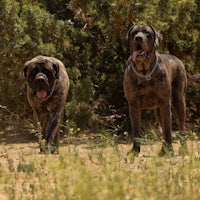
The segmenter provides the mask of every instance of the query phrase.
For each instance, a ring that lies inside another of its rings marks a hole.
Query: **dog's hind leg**
[[[179,129],[180,131],[184,131],[185,130],[185,126],[186,110],[185,99],[186,83],[184,81],[180,81],[178,84],[177,82],[173,88],[173,97],[172,101],[174,108],[175,109],[178,120],[179,125]]]
[[[185,96],[185,86],[183,81],[180,85],[180,87],[177,87],[176,90],[173,91],[173,105],[176,112],[176,115],[178,119],[179,127],[179,134],[177,134],[178,138],[180,139],[180,143],[181,145],[179,151],[180,154],[184,154],[188,152],[187,147],[186,141],[188,137],[187,133],[183,132],[185,131],[185,123],[186,113]]]
[[[180,145],[181,145],[179,150],[179,154],[183,155],[187,154],[188,150],[187,148],[187,144],[186,142],[188,138],[188,134],[185,131],[185,122],[186,114],[185,97],[183,96],[178,96],[180,97],[176,97],[178,98],[174,100],[174,107],[176,111],[177,116],[179,124],[179,133],[177,134],[177,138],[178,137],[180,141]]]
[[[179,129],[180,131],[184,131],[185,130],[185,126],[186,110],[185,101],[185,97],[181,96],[183,97],[180,96],[178,97],[175,99],[174,98],[174,103],[173,103],[176,113],[178,120],[179,125]]]

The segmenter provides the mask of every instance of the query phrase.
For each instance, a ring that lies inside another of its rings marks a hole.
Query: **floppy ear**
[[[154,33],[154,46],[157,48],[162,40],[163,40],[163,38],[162,34],[158,32],[151,26],[150,26]]]
[[[47,62],[51,62],[53,66],[53,68],[55,75],[55,76],[58,80],[59,78],[60,65],[62,65],[61,61],[60,61],[57,59],[53,57],[47,57]]]
[[[23,75],[26,80],[27,78],[27,73],[28,65],[29,64],[25,63],[23,71]]]
[[[53,70],[54,68],[56,78],[59,79],[59,64],[54,62],[53,65]]]
[[[128,44],[129,42],[130,36],[130,32],[131,32],[134,26],[135,25],[131,26],[128,32],[127,33],[125,40]]]

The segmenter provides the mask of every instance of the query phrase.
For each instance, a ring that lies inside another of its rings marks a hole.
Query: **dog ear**
[[[54,68],[56,78],[59,79],[59,64],[54,62],[53,65],[53,70]]]
[[[58,80],[59,78],[59,73],[60,65],[63,63],[59,63],[61,62],[57,59],[53,57],[48,57],[47,60],[52,63],[53,70],[55,74],[55,76]]]
[[[129,43],[130,35],[131,32],[134,26],[133,24],[129,29],[126,36],[125,40],[128,44]]]
[[[27,72],[28,66],[27,61],[24,66],[23,73],[24,78],[27,79]]]
[[[157,48],[160,44],[160,43],[163,39],[163,38],[162,34],[158,32],[151,26],[149,27],[153,30],[154,34],[154,46]]]

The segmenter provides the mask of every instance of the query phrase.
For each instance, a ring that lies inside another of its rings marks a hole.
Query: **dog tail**
[[[200,74],[192,75],[188,73],[187,74],[187,78],[189,82],[200,83]]]

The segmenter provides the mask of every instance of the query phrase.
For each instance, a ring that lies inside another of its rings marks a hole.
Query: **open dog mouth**
[[[34,94],[38,99],[43,100],[47,98],[48,97],[50,93],[48,91],[44,90],[37,90],[39,91],[35,91]]]
[[[137,50],[133,51],[132,58],[133,61],[136,61],[137,57],[140,56],[145,56],[145,52],[146,53],[142,48],[141,45],[138,45],[137,48]]]

